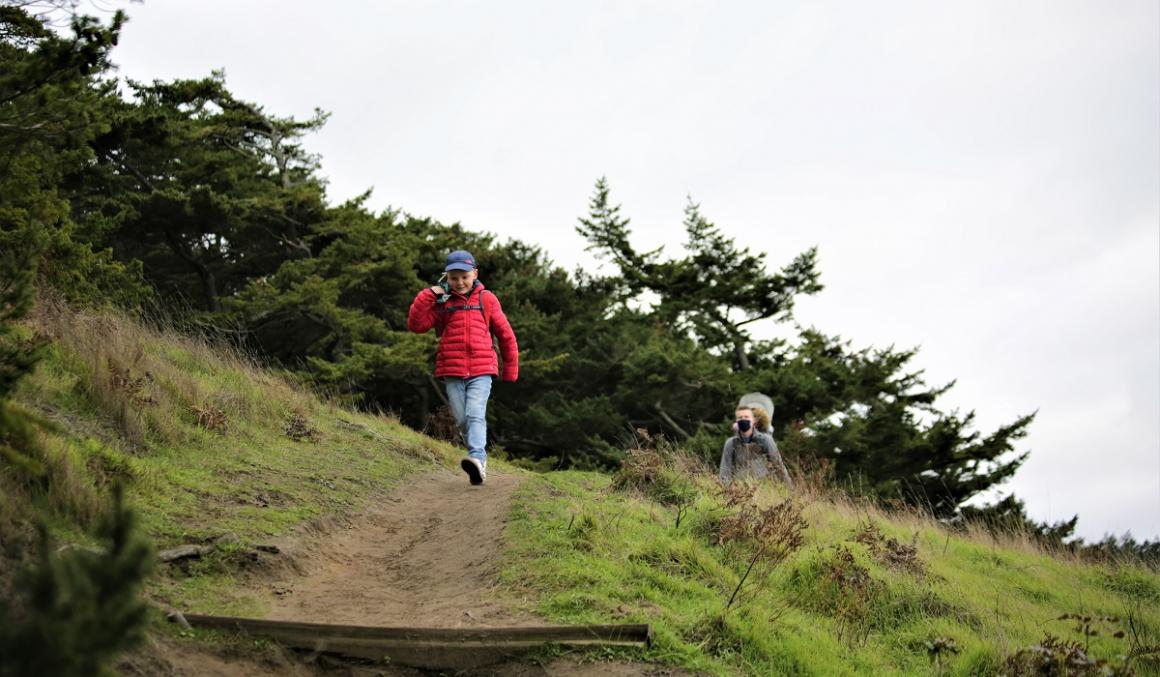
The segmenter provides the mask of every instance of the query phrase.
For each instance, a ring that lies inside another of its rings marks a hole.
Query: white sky
[[[922,346],[917,361],[933,384],[958,379],[942,407],[976,411],[983,433],[1033,410],[1040,413],[1022,445],[1032,457],[1003,491],[1016,491],[1037,519],[1059,520],[1080,513],[1079,533],[1089,539],[1130,530],[1138,537],[1160,536],[1160,5],[1153,0],[892,2],[371,2],[153,0],[127,8],[131,19],[113,56],[123,75],[141,80],[199,77],[224,67],[231,91],[275,114],[307,117],[315,106],[333,113],[327,128],[307,141],[321,156],[333,203],[373,187],[372,208],[393,207],[540,245],[565,268],[593,264],[574,228],[600,175],[606,175],[642,249],[682,241],[681,213],[689,194],[724,231],[767,253],[775,269],[809,246],[818,245],[825,292],[799,302],[798,321],[867,345]]]

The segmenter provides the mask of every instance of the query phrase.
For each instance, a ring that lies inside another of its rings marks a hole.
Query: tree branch
[[[655,403],[654,407],[660,417],[671,427],[683,436],[687,440],[692,436],[687,432],[674,420],[665,411],[660,400]]]

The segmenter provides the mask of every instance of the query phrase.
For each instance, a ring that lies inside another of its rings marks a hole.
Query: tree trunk
[[[692,436],[682,428],[663,408],[662,403],[658,400],[654,406],[659,416],[671,427],[683,436],[687,440]]]
[[[210,310],[215,313],[221,311],[221,307],[218,290],[216,284],[216,277],[206,264],[197,258],[187,245],[177,234],[170,230],[166,230],[164,236],[172,251],[195,271],[201,281],[203,290]]]
[[[736,340],[734,345],[735,351],[735,355],[737,359],[738,371],[746,371],[750,369],[750,364],[746,353],[744,341]]]

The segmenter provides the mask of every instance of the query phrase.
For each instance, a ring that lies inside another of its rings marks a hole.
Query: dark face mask
[[[744,419],[737,421],[738,430],[743,433],[749,431],[751,427],[751,421]]]

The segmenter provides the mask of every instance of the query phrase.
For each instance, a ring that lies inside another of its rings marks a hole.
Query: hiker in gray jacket
[[[753,478],[758,479],[766,477],[769,473],[769,465],[773,466],[787,486],[792,486],[792,481],[774,441],[771,436],[756,430],[754,412],[750,406],[739,406],[734,414],[738,434],[728,439],[725,443],[720,464],[720,481],[727,485],[735,479]]]

